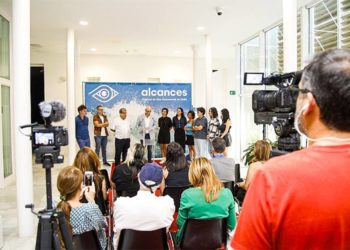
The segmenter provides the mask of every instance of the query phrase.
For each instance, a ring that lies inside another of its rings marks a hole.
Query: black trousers
[[[120,164],[121,157],[122,155],[122,161],[124,162],[126,159],[128,149],[130,146],[130,138],[126,139],[121,139],[115,138],[115,164],[116,166]]]
[[[152,154],[153,146],[151,145],[147,145],[147,159],[150,164],[152,161]],[[144,144],[144,140],[141,139],[140,142],[143,146]]]

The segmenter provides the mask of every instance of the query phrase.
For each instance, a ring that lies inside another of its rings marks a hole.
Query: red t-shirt
[[[315,146],[279,157],[274,158],[264,164],[263,169],[258,171],[247,193],[239,218],[237,227],[231,244],[234,249],[350,249],[350,145],[343,145],[339,146]]]

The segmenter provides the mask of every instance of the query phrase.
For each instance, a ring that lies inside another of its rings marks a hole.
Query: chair
[[[235,174],[235,179],[236,183],[241,182],[244,180],[241,178],[240,171],[240,164],[238,163],[235,164],[235,170],[234,168]]]
[[[227,182],[223,182],[224,187],[229,189],[234,197],[234,188],[235,182],[233,181],[229,181]]]
[[[183,231],[179,246],[181,250],[182,249],[212,249],[225,248],[227,239],[227,218],[203,219],[195,219],[191,218],[186,220]]]
[[[98,238],[97,233],[95,230],[90,230],[92,231],[85,232],[81,234],[75,235],[73,235],[73,248],[77,250],[82,250],[80,249],[88,250],[92,249],[90,250],[102,249],[100,242]]]
[[[163,228],[152,231],[140,231],[129,229],[123,229],[120,234],[118,245],[118,250],[125,249],[169,249],[167,241],[167,237],[166,228]]]
[[[163,195],[168,195],[172,198],[173,198],[175,206],[175,212],[178,212],[180,204],[181,195],[183,191],[191,187],[192,186],[184,186],[174,187],[168,186],[164,188]]]

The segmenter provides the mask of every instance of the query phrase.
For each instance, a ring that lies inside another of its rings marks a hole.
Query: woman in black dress
[[[170,130],[172,127],[172,123],[171,119],[167,116],[168,114],[168,110],[167,108],[163,108],[161,112],[162,112],[162,116],[158,119],[159,132],[158,137],[158,142],[160,145],[160,146],[162,157],[164,157],[166,156],[166,152],[167,146],[170,142]]]
[[[231,137],[230,133],[231,125],[231,121],[228,109],[225,108],[221,110],[221,116],[222,124],[219,126],[220,136],[222,138],[225,140],[226,146],[227,147],[232,146],[228,144],[228,139],[224,137]]]
[[[186,126],[187,122],[187,121],[184,115],[183,109],[180,107],[178,108],[177,109],[177,115],[173,117],[173,126],[175,131],[174,140],[175,142],[179,143],[182,147],[185,152],[185,140],[186,140],[184,127]]]

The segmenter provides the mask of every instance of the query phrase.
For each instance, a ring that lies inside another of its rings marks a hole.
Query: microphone
[[[57,101],[46,102],[44,101],[39,104],[39,109],[40,107],[42,117],[46,120],[50,121],[50,123],[53,122],[58,122],[64,119],[66,115],[66,109],[63,103],[62,102],[57,100]]]

